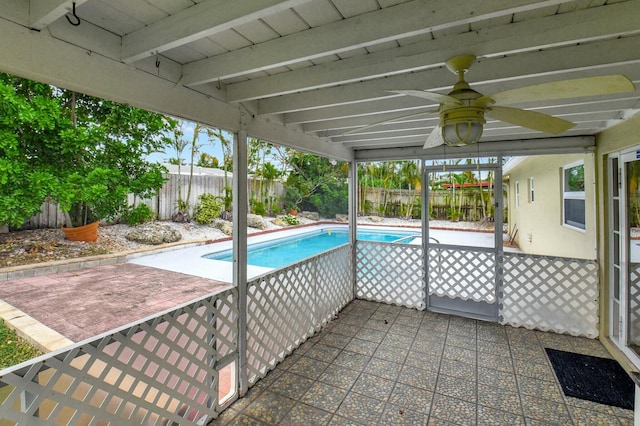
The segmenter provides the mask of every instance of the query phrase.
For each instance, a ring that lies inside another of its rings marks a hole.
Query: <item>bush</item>
[[[262,216],[267,216],[267,211],[264,205],[264,203],[254,198],[253,197],[250,201],[251,212],[257,215]]]
[[[199,224],[208,224],[220,216],[223,210],[223,204],[217,201],[215,195],[206,193],[198,197],[199,202],[196,206],[194,216],[195,221]]]
[[[299,225],[300,223],[299,219],[297,217],[290,214],[288,214],[281,217],[281,219],[289,225]]]
[[[128,207],[124,214],[122,216],[122,220],[126,222],[128,225],[133,226],[148,222],[153,220],[155,215],[151,210],[146,204],[140,204],[134,207]]]

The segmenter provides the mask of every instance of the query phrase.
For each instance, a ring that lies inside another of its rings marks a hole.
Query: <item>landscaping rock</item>
[[[376,223],[379,223],[384,221],[384,217],[378,216],[371,216],[370,215],[369,220]]]
[[[341,222],[348,222],[348,215],[342,214],[336,214],[336,218],[335,216],[336,221]]]
[[[160,223],[154,222],[140,225],[135,228],[124,237],[128,240],[149,245],[157,245],[165,243],[169,243],[179,241],[182,237],[180,232],[171,227]]]
[[[304,212],[299,213],[298,216],[301,217],[316,221],[320,220],[320,216],[318,212],[302,211]]]
[[[247,217],[247,226],[249,227],[256,228],[262,230],[266,229],[266,225],[262,217],[258,215],[252,214],[248,214]]]
[[[233,225],[231,221],[229,221],[221,219],[217,219],[212,222],[212,226],[221,231],[225,234],[228,235],[232,235],[233,233]]]

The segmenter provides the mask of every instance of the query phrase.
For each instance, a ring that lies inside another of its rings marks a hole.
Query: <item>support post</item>
[[[423,285],[425,297],[424,303],[425,305],[425,311],[429,309],[430,304],[429,297],[429,224],[430,216],[429,211],[430,207],[429,194],[429,185],[431,184],[425,165],[425,159],[420,159],[421,169],[421,225],[423,257]]]
[[[247,358],[247,214],[248,210],[247,191],[247,134],[245,130],[234,133],[233,154],[233,192],[232,196],[233,210],[233,283],[238,290],[238,340],[237,344],[239,357],[238,364],[238,374],[239,396],[244,396],[248,389]]]
[[[349,241],[351,245],[351,277],[354,299],[356,298],[357,290],[357,264],[356,260],[357,252],[356,242],[357,238],[357,195],[358,191],[357,172],[357,164],[355,160],[349,161],[349,167],[348,171],[349,175],[348,196]]]

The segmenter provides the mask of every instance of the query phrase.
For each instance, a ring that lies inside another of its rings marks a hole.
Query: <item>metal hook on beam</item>
[[[65,15],[66,18],[69,23],[74,26],[79,26],[81,22],[80,18],[77,16],[76,11],[76,4],[74,1],[72,4],[72,14],[75,19],[75,21],[74,21],[70,18],[68,14]]]

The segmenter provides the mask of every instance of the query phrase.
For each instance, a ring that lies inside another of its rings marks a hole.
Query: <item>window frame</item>
[[[562,177],[561,181],[562,187],[561,214],[562,226],[566,227],[570,229],[582,232],[586,232],[586,200],[585,191],[567,191],[567,171],[577,167],[582,166],[584,171],[585,161],[581,160],[566,165],[562,167]],[[565,204],[565,200],[581,200],[584,204],[584,223],[582,228],[567,222]]]
[[[520,207],[520,188],[519,181],[515,181],[515,189],[514,187],[515,195],[515,205],[516,209]]]

